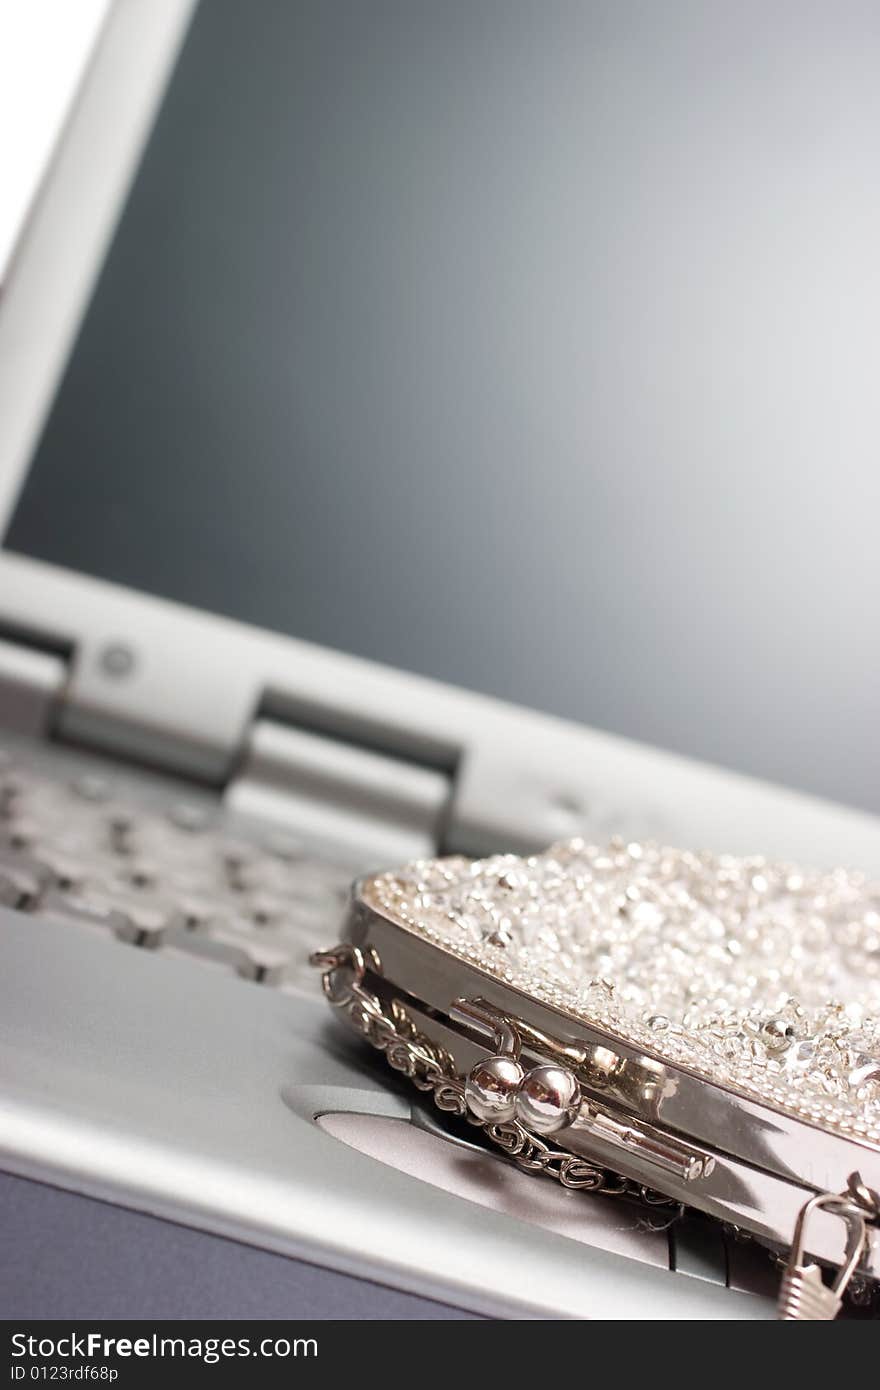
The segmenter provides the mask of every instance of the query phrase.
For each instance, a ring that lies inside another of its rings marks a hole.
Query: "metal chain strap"
[[[590,1191],[600,1195],[628,1198],[663,1212],[665,1225],[682,1212],[682,1204],[634,1181],[597,1166],[585,1158],[554,1147],[516,1121],[492,1124],[475,1117],[468,1109],[463,1078],[458,1074],[452,1055],[419,1031],[401,1003],[395,999],[386,1011],[378,997],[364,986],[368,963],[360,949],[344,944],[331,951],[314,954],[311,963],[324,969],[322,984],[328,1001],[374,1048],[383,1053],[390,1067],[407,1077],[419,1090],[431,1093],[435,1105],[442,1111],[460,1117],[480,1130],[524,1171],[552,1176],[566,1188]]]

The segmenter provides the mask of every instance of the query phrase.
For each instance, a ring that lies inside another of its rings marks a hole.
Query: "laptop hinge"
[[[39,738],[49,732],[57,704],[61,697],[67,680],[68,664],[62,655],[40,650],[27,644],[0,639],[0,729]]]
[[[257,718],[250,730],[240,769],[227,788],[224,798],[232,810],[284,826],[335,845],[350,846],[378,868],[435,853],[440,843],[452,789],[452,777],[440,770],[267,718]]]

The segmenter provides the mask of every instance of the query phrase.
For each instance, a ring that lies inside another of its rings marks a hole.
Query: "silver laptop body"
[[[536,847],[572,834],[660,837],[673,843],[880,869],[880,822],[871,816],[432,679],[201,609],[8,548],[0,554],[0,1162],[5,1171],[491,1316],[766,1318],[773,1313],[758,1267],[739,1268],[721,1233],[647,1229],[637,1210],[552,1190],[497,1163],[388,1085],[366,1056],[334,1031],[305,964],[310,949],[332,942],[348,883],[357,873],[445,849],[467,853]],[[11,520],[193,12],[187,0],[120,0],[114,5],[0,299],[0,527]]]

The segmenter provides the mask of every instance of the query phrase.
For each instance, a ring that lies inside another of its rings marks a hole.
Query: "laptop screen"
[[[198,10],[6,539],[12,549],[140,589],[880,810],[874,732],[880,687],[873,630],[878,583],[878,416],[876,403],[880,222],[880,11],[870,7],[590,3],[586,0],[213,0]]]

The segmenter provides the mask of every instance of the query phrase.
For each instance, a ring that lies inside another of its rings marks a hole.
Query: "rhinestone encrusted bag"
[[[880,1276],[880,884],[852,871],[811,872],[790,864],[617,841],[600,848],[575,839],[528,858],[501,855],[474,862],[459,857],[417,862],[356,884],[342,944],[316,956],[330,1003],[441,1107],[471,1121],[519,1165],[577,1187],[701,1210],[754,1237],[785,1258],[778,1311],[783,1319],[834,1318],[853,1278],[864,1288]]]

